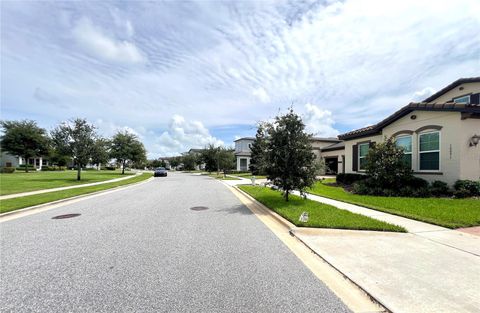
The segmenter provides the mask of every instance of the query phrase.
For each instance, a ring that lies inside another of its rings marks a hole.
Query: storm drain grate
[[[73,214],[68,214],[60,215],[52,217],[52,219],[65,219],[77,217],[81,215],[82,214],[75,213],[71,213]]]
[[[190,210],[197,211],[209,210],[208,209],[208,207],[202,206],[198,206],[190,208]]]

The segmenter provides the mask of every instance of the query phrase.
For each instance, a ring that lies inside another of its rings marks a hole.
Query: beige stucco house
[[[398,145],[405,148],[405,159],[410,164],[415,175],[429,181],[440,180],[452,185],[456,180],[461,179],[480,180],[480,146],[478,142],[480,138],[480,77],[459,79],[420,103],[410,103],[377,124],[342,134],[338,138],[344,141],[345,148],[344,167],[346,173],[362,173],[364,169],[365,157],[370,146],[374,143],[383,141],[385,137],[394,137]]]

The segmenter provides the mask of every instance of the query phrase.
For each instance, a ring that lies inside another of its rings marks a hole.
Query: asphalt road
[[[157,178],[147,183],[36,214],[0,223],[1,249],[1,272],[0,308],[2,312],[349,312],[344,304],[300,262],[298,258],[219,181],[206,177],[172,173],[166,178]],[[56,220],[51,217],[69,213],[80,213],[79,217]],[[195,206],[207,206],[209,210],[199,211],[189,210]]]

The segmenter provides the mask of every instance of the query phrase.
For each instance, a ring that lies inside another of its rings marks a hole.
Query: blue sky
[[[231,145],[236,137],[255,134],[255,122],[271,118],[291,105],[303,116],[309,130],[319,136],[329,136],[377,122],[410,101],[419,101],[459,77],[480,76],[480,2],[472,0],[444,1],[417,1],[348,0],[342,1],[140,2],[71,1],[67,2],[1,2],[1,119],[33,119],[48,130],[68,118],[84,117],[96,125],[101,134],[109,136],[118,130],[127,129],[138,134],[145,144],[150,157],[172,155],[211,143]]]

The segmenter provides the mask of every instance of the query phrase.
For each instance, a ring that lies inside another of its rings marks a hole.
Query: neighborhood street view
[[[480,312],[480,25],[478,1],[322,1],[224,1],[124,2],[0,1],[1,74],[0,81],[0,312],[320,312],[467,313]]]

